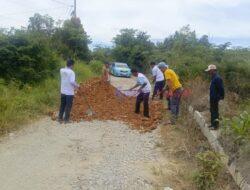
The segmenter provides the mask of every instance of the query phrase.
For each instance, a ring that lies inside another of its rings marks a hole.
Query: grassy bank
[[[250,107],[250,101],[248,93],[244,98],[233,92],[226,90],[226,95],[224,100],[220,102],[219,110],[220,114],[220,125],[219,140],[225,151],[230,157],[230,160],[236,161],[237,166],[242,174],[243,174],[245,179],[250,179],[249,170],[250,172],[250,163],[249,159],[250,153],[249,149],[250,145]],[[200,77],[186,83],[185,86],[191,89],[192,95],[183,100],[182,103],[183,109],[184,111],[182,115],[182,124],[184,125],[187,121],[186,117],[190,117],[188,112],[185,112],[190,104],[197,110],[200,111],[205,118],[208,125],[210,121],[209,102],[209,82]],[[200,174],[199,178],[197,186],[204,185],[209,185],[208,180],[204,180],[200,181],[199,180],[206,176]],[[203,184],[199,182],[205,182]]]
[[[50,78],[39,84],[40,85],[32,86],[26,85],[21,90],[17,83],[13,82],[7,85],[4,81],[0,81],[0,92],[1,90],[0,99],[0,134],[4,134],[9,132],[15,129],[18,129],[21,125],[38,118],[58,108],[59,101],[59,97],[60,93],[59,88],[60,83],[59,72],[58,70],[58,75],[54,78]],[[87,65],[79,62],[75,64],[75,68],[76,76],[78,82],[81,82],[92,77],[96,75],[91,68]],[[61,65],[64,65],[63,61]]]

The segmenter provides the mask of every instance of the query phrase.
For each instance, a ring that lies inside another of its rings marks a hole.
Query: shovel
[[[86,115],[91,116],[95,114],[90,105],[89,102],[88,102],[86,97],[85,96],[84,94],[83,97],[83,98],[88,107],[87,112],[86,110]]]

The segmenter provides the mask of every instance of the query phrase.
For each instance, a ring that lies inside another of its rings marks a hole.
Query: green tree
[[[99,60],[103,62],[109,62],[113,60],[112,55],[112,49],[108,47],[104,47],[98,46],[94,48],[92,54],[92,59],[97,60]]]
[[[207,64],[212,62],[214,57],[213,55],[214,53],[213,49],[212,44],[210,44],[208,40],[208,36],[205,35],[200,38],[197,37],[196,32],[191,30],[189,25],[183,27],[178,31],[177,31],[172,35],[168,36],[162,43],[157,43],[157,44],[152,57],[153,60],[159,61],[163,60],[170,64],[172,68],[176,69],[178,73],[181,77],[183,79],[200,75],[200,71],[203,70]]]
[[[90,58],[90,52],[88,46],[88,44],[92,42],[89,38],[89,37],[83,28],[83,27],[79,18],[71,18],[70,20],[66,20],[63,24],[62,28],[57,28],[55,33],[53,37],[54,45],[58,51],[60,53],[65,57],[73,57],[78,58],[84,60],[89,60]]]
[[[150,40],[150,36],[146,34],[148,33],[143,32],[133,29],[122,29],[119,34],[115,37],[113,39],[115,46],[113,50],[113,55],[115,60],[121,62],[125,62],[132,66],[137,68],[143,70],[147,69],[147,63],[152,52],[154,47],[154,45]]]
[[[34,32],[38,32],[43,33],[49,36],[50,36],[54,33],[55,29],[54,22],[53,18],[48,15],[40,15],[39,13],[35,13],[34,16],[29,18],[29,21],[28,30]]]
[[[170,64],[170,67],[175,69],[179,75],[182,80],[189,80],[194,78],[197,76],[202,76],[207,79],[208,79],[207,75],[203,72],[207,65],[212,64],[216,64],[220,73],[225,81],[225,85],[228,90],[235,92],[245,98],[249,97],[250,87],[250,71],[249,73],[250,65],[250,53],[249,49],[243,48],[227,48],[231,45],[229,42],[219,45],[215,45],[210,43],[207,35],[204,35],[199,38],[196,34],[196,32],[190,29],[189,24],[177,31],[172,35],[168,36],[163,42],[157,43],[153,51],[150,59],[158,62],[163,60]]]
[[[0,76],[8,82],[15,80],[21,83],[27,83],[31,84],[39,82],[45,79],[50,76],[53,76],[55,72],[58,67],[58,63],[54,53],[51,50],[46,41],[40,40],[34,40],[31,34],[25,30],[18,30],[12,31],[5,34],[1,34],[2,38],[0,38]]]

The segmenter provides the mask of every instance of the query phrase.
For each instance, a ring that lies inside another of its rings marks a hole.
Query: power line
[[[70,17],[72,12],[73,6],[72,4],[70,7],[68,7],[66,14],[69,18]]]
[[[21,6],[28,6],[26,5],[22,4],[24,3],[20,3],[20,1],[16,0],[18,1],[14,0],[8,0],[9,2],[16,5],[17,4]],[[30,6],[29,5],[29,7],[30,7]]]
[[[57,0],[51,0],[54,2],[67,6],[72,6],[70,5],[65,3]]]
[[[70,9],[69,8],[69,13],[68,12],[67,10],[67,15],[70,14],[68,15],[71,16],[76,17],[76,0],[72,0],[74,1],[73,5],[67,4],[64,2],[57,0],[51,0],[54,2],[64,5],[68,6]],[[73,12],[72,10],[73,7]]]
[[[70,7],[68,7],[65,14],[67,17],[69,15]]]
[[[51,0],[57,3],[61,4],[62,5],[57,7],[45,9],[30,10],[22,12],[16,13],[18,12],[9,13],[0,15],[0,20],[13,20],[20,21],[20,18],[11,18],[12,16],[19,15],[24,15],[32,13],[48,11],[56,11],[61,9],[65,9],[65,7],[67,7],[66,14],[65,16],[67,17],[72,16],[72,13],[74,13],[72,10],[74,6],[74,5],[67,4],[58,0]],[[60,14],[60,20],[63,16],[63,14]],[[71,1],[73,0],[69,0]]]
[[[56,12],[56,15],[53,15],[53,19],[56,18],[54,19],[62,21],[65,20],[67,17],[68,19],[68,12],[70,8],[71,7],[67,7],[67,8],[63,10],[61,9]]]
[[[55,12],[53,11],[57,11],[63,8],[65,9],[65,7],[54,7],[56,8],[51,9],[53,8],[49,9],[45,9],[35,10],[27,12],[24,12],[16,14],[11,14],[4,16],[6,15],[0,15],[0,20],[9,20],[21,22],[22,19],[23,21],[23,19],[19,17],[20,18],[11,18],[11,16],[14,16],[20,14],[18,15],[22,14],[20,15],[24,14],[22,15],[33,13],[45,11],[49,11],[48,10]]]
[[[12,13],[1,15],[0,16],[0,17],[15,16],[16,15],[27,14],[35,12],[47,11],[52,10],[61,9],[66,7],[53,7],[55,8],[43,9],[37,10],[33,10],[22,12],[16,13]]]

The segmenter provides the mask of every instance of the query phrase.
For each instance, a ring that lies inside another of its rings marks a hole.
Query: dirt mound
[[[71,117],[73,121],[77,121],[78,122],[82,120],[88,120],[88,121],[97,119],[98,120],[119,120],[129,124],[135,129],[139,129],[143,131],[148,131],[156,128],[162,118],[162,113],[163,107],[162,103],[158,102],[150,102],[150,119],[148,119],[139,114],[139,115],[134,113],[135,99],[134,97],[128,97],[118,92],[116,88],[109,84],[103,82],[98,78],[90,80],[81,85],[78,91],[75,96]],[[92,116],[86,114],[88,107],[86,100],[91,107],[94,113]],[[143,110],[143,105],[141,105],[141,110]]]

